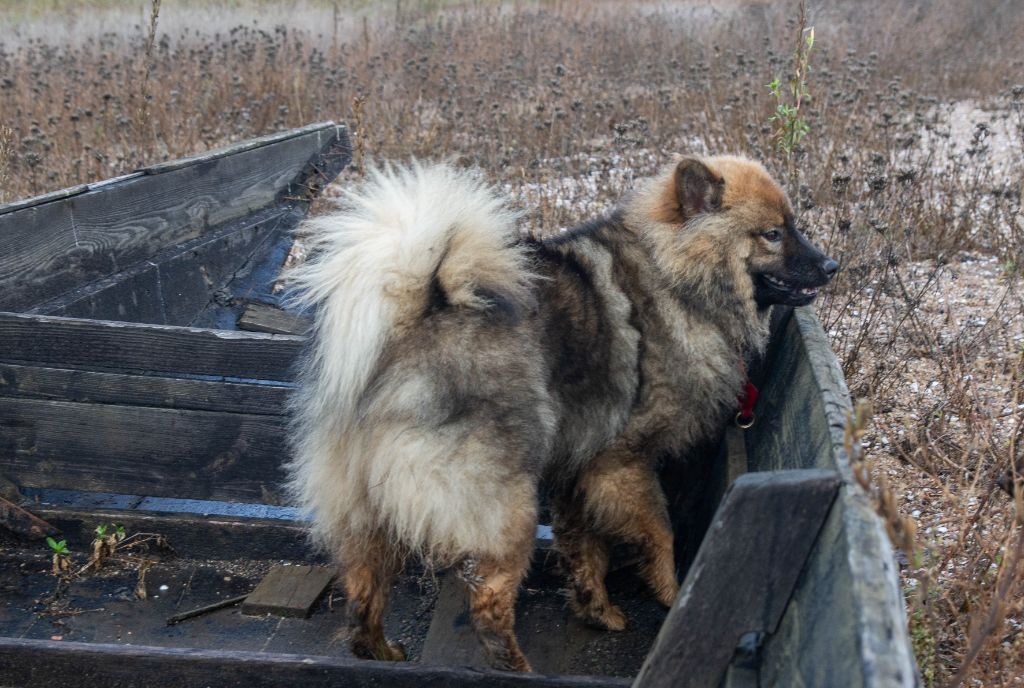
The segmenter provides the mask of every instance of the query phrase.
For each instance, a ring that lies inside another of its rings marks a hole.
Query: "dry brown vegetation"
[[[225,5],[164,2],[153,41],[149,38],[150,3],[46,3],[43,9],[16,12],[9,11],[0,44],[0,202],[116,175],[150,163],[274,130],[330,118],[352,123],[361,158],[448,157],[480,166],[522,202],[536,228],[564,226],[607,209],[631,184],[681,152],[737,152],[760,158],[779,173],[787,168],[768,121],[775,104],[765,85],[791,72],[796,3],[741,2],[619,3],[583,2],[298,2],[282,8],[259,2]],[[902,551],[912,638],[926,686],[966,680],[973,685],[1015,685],[1024,671],[1021,507],[995,487],[995,479],[1021,458],[1024,310],[1019,277],[1024,255],[1021,208],[1024,126],[1024,6],[999,0],[976,2],[811,2],[807,18],[817,33],[804,113],[811,132],[794,153],[799,176],[790,190],[802,209],[801,221],[845,266],[819,311],[855,396],[872,400],[874,424],[863,429],[872,486],[891,524],[904,526]]]

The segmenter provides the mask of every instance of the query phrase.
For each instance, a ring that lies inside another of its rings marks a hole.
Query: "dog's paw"
[[[576,611],[577,615],[582,621],[588,625],[605,630],[616,632],[625,630],[627,623],[625,616],[620,607],[613,605],[608,605],[599,607],[577,608]]]
[[[673,585],[667,585],[663,586],[659,589],[653,590],[656,598],[660,604],[667,608],[671,608],[678,594],[680,586],[673,581]]]
[[[602,627],[609,631],[614,631],[616,632],[625,630],[627,623],[625,616],[620,607],[612,605],[606,608],[605,612],[598,620]]]
[[[369,659],[383,661],[405,661],[407,657],[404,647],[400,643],[389,641],[374,643],[370,643],[356,638],[351,644],[351,649],[354,655],[361,659]]]
[[[492,668],[502,671],[519,672],[532,672],[532,668],[525,656],[520,650],[512,653],[504,653],[499,657],[491,657],[490,662]]]
[[[405,661],[407,658],[407,654],[402,644],[394,641],[389,641],[379,649],[379,655],[374,658],[384,661]]]

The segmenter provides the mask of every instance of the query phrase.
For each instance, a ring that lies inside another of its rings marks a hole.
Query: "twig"
[[[991,600],[979,623],[973,625],[968,650],[957,672],[947,685],[947,688],[957,688],[963,684],[974,661],[984,646],[985,642],[999,625],[1006,613],[1012,585],[1018,580],[1018,570],[1020,561],[1024,552],[1024,528],[1021,528],[1014,546],[1008,559],[1004,560],[999,572],[1000,576]]]
[[[355,144],[354,168],[358,171],[360,175],[365,175],[364,163],[365,149],[365,136],[363,118],[363,108],[365,104],[365,96],[358,95],[353,98],[352,104],[354,124],[355,126]]]
[[[245,594],[224,600],[208,605],[174,615],[167,619],[167,625],[175,625],[185,620],[192,618],[221,609],[233,606],[241,603],[249,596],[249,592]]]
[[[41,519],[4,498],[0,496],[0,525],[19,535],[32,539],[41,539],[49,535],[54,535],[59,531],[49,523]]]
[[[150,96],[149,85],[152,69],[152,56],[155,39],[160,8],[161,0],[153,0],[150,16],[150,20],[145,55],[144,73],[141,88],[141,92],[142,102],[139,109],[140,119],[140,123],[144,123],[150,120],[150,108],[149,104]]]

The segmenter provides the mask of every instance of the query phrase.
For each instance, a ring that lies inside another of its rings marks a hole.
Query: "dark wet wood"
[[[192,322],[193,326],[232,330],[239,329],[237,322],[247,304],[253,301],[275,303],[280,296],[273,289],[292,246],[294,225],[302,218],[296,216],[293,221],[284,222],[266,239],[266,244],[237,270],[209,304]]]
[[[7,476],[24,487],[57,488],[170,497],[265,503],[275,498],[285,477],[281,469],[286,456],[285,419],[271,416],[99,404],[84,404],[26,399],[0,398],[0,446]]]
[[[12,559],[11,552],[0,551],[0,583],[8,593],[0,612],[0,681],[0,685],[37,686],[133,686],[159,688],[170,686],[329,686],[372,685],[377,687],[430,685],[627,686],[629,679],[526,676],[471,669],[432,667],[417,663],[435,595],[431,577],[408,571],[397,579],[385,618],[387,636],[405,644],[413,661],[404,663],[378,663],[353,659],[340,632],[346,627],[345,605],[336,592],[333,600],[322,599],[309,619],[243,616],[237,608],[220,609],[173,626],[165,624],[169,616],[247,594],[270,566],[256,562],[208,562],[172,557],[153,565],[147,576],[148,599],[140,602],[130,594],[138,576],[134,569],[112,563],[103,575],[75,581],[66,592],[66,609],[79,613],[34,616],[35,601],[51,592],[54,579],[47,573],[48,555],[44,552]],[[38,673],[34,667],[43,664],[49,668]],[[48,640],[55,634],[64,640]]]
[[[596,675],[629,677],[635,675],[665,615],[660,605],[650,597],[633,566],[620,567],[608,575],[608,590],[614,603],[621,606],[628,620],[627,629],[619,634],[589,627],[578,621],[569,608],[564,591],[566,580],[558,565],[555,553],[546,547],[536,551],[533,565],[519,592],[516,605],[516,635],[535,672],[552,675]],[[452,572],[446,572],[439,577],[438,596],[430,626],[425,637],[420,661],[424,664],[486,668],[487,664],[472,626],[465,587]]]
[[[44,202],[0,208],[0,309],[22,310],[151,258],[167,247],[188,242],[217,227],[291,196],[301,200],[313,167],[324,164],[316,159],[340,142],[345,156],[348,150],[347,135],[342,127],[327,123],[268,140],[247,142],[216,152],[152,167],[140,173],[52,196]]]
[[[805,573],[775,633],[767,637],[761,650],[760,685],[831,685],[839,675],[847,686],[919,686],[909,638],[897,567],[889,541],[868,497],[854,480],[843,444],[844,427],[851,403],[841,369],[824,331],[810,307],[785,311],[778,320],[758,407],[759,421],[746,435],[752,470],[816,467],[836,469],[844,480],[834,506],[809,557]]]
[[[16,483],[15,483],[0,472],[0,496],[14,503],[18,503],[22,501],[23,497]]]
[[[748,458],[746,448],[746,441],[745,430],[733,425],[726,428],[723,440],[723,455],[725,459],[725,488],[731,485],[739,476],[748,472]]]
[[[130,323],[7,313],[0,313],[0,362],[37,364],[57,368],[81,368],[117,372],[140,371],[170,375],[203,375],[265,380],[289,381],[294,378],[293,364],[304,343],[304,338],[295,336]]]
[[[422,663],[436,665],[487,667],[487,663],[483,650],[472,627],[466,587],[457,577],[454,572],[450,571],[439,576],[438,596],[430,626],[427,632],[421,657]]]
[[[312,324],[311,317],[286,311],[278,307],[260,303],[252,303],[247,305],[237,323],[239,329],[244,330],[280,334],[306,335]]]
[[[308,565],[277,565],[268,572],[244,602],[241,609],[243,614],[252,615],[269,615],[292,618],[308,618],[314,606],[330,585],[338,571],[332,567]]]
[[[237,606],[218,610],[170,627],[165,621],[173,615],[250,593],[274,562],[239,559],[211,561],[149,551],[146,557],[157,562],[150,567],[145,580],[147,599],[139,600],[132,594],[138,581],[137,566],[129,561],[110,560],[99,575],[87,575],[73,581],[56,603],[45,602],[55,590],[48,549],[43,545],[17,552],[0,546],[0,637],[48,640],[56,634],[66,642],[175,648],[187,654],[199,648],[259,653],[272,662],[277,655],[300,654],[354,661],[342,634],[347,625],[344,600],[337,594],[319,601],[310,619],[244,616]],[[414,571],[401,574],[392,589],[391,601],[384,618],[388,635],[406,646],[413,658],[418,656],[435,595],[430,581]],[[208,666],[191,675],[189,686],[222,685],[217,668]],[[6,657],[0,657],[0,685],[8,686],[12,675]],[[147,686],[161,687],[163,674],[141,671]],[[72,550],[77,561],[84,561],[84,551]],[[120,662],[116,649],[106,662]],[[104,682],[83,682],[91,686],[104,686]],[[66,685],[57,680],[52,686]]]
[[[406,662],[392,663],[357,660],[339,657],[233,651],[199,650],[14,639],[0,639],[0,681],[14,682],[26,688],[59,686],[63,688],[192,688],[215,681],[218,686],[246,688],[276,688],[283,685],[300,685],[304,688],[382,688],[564,688],[624,687],[630,685],[627,679],[570,676],[560,677],[487,671],[463,668],[426,667]]]
[[[220,297],[227,282],[260,252],[267,249],[271,238],[283,224],[295,225],[297,214],[288,209],[275,208],[229,223],[221,229],[207,233],[192,241],[170,247],[147,260],[117,274],[72,291],[32,309],[33,313],[48,315],[173,325],[188,325],[214,300]]]
[[[214,561],[244,559],[315,562],[321,560],[307,543],[307,530],[302,522],[274,519],[181,513],[159,512],[131,509],[90,509],[42,506],[33,508],[36,513],[57,528],[73,550],[83,550],[89,547],[93,539],[96,526],[103,524],[123,525],[127,532],[147,532],[161,534],[180,556]]]
[[[635,688],[702,687],[719,685],[741,637],[748,632],[773,632],[790,598],[799,575],[835,497],[839,483],[837,472],[820,470],[797,470],[746,474],[738,478],[726,494],[676,600],[636,680]]]
[[[149,375],[134,375],[0,363],[0,397],[19,397],[43,400],[127,405],[271,415],[285,415],[287,400],[294,387],[284,383],[272,384],[260,384],[174,378]]]

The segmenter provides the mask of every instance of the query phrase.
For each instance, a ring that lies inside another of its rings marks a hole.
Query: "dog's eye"
[[[761,236],[770,242],[777,242],[781,240],[782,236],[781,231],[774,229],[761,232]]]

